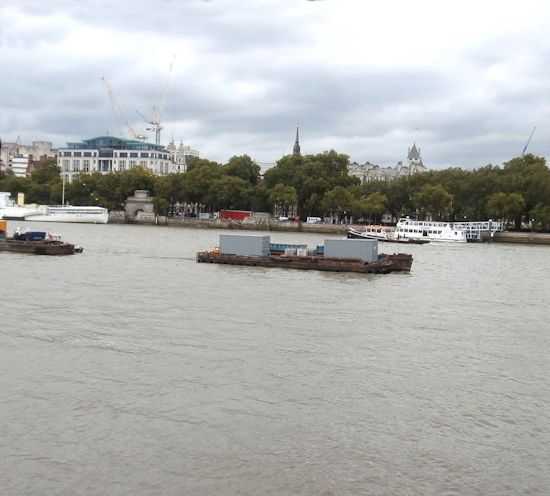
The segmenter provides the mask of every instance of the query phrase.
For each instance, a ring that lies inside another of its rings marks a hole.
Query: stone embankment
[[[315,224],[288,222],[280,222],[277,220],[273,220],[261,222],[243,222],[228,220],[222,220],[218,219],[214,220],[188,219],[172,218],[162,218],[164,224],[171,226],[191,227],[195,228],[216,229],[231,229],[240,230],[263,231],[302,232],[326,234],[340,234],[345,235],[349,226],[345,225],[329,224]]]
[[[491,242],[508,243],[533,244],[544,245],[550,245],[550,234],[546,233],[526,232],[514,232],[509,231],[505,232],[499,232],[494,235]]]
[[[173,218],[161,216],[156,217],[150,216],[137,220],[128,221],[125,215],[119,215],[115,212],[111,212],[109,222],[116,223],[153,224],[187,228],[216,229],[225,229],[259,231],[297,232],[341,235],[345,235],[348,227],[361,227],[359,226],[332,224],[314,224],[287,222],[281,222],[274,220],[259,222],[241,222],[229,220],[206,220],[194,218]],[[491,237],[487,233],[483,233],[482,240],[486,242],[503,243],[516,243],[527,244],[550,245],[550,234],[531,232],[500,232]]]

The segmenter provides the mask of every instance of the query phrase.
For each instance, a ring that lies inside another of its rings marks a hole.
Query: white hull
[[[467,243],[466,231],[461,229],[455,228],[452,223],[444,222],[420,221],[411,220],[408,218],[405,219],[401,218],[396,225],[395,235],[398,239],[427,240],[437,242],[452,242]]]
[[[392,232],[391,230],[381,226],[380,227],[372,226],[366,226],[362,229],[349,228],[348,231],[352,235],[368,239],[376,239],[380,241],[386,241],[392,238]]]
[[[45,222],[79,223],[108,224],[108,212],[105,208],[95,207],[62,206],[64,207],[44,207],[24,217],[28,221]]]
[[[104,224],[108,223],[108,215],[104,216],[100,215],[81,215],[75,214],[73,215],[69,214],[49,215],[33,214],[25,217],[25,221],[42,222],[50,222],[73,223],[85,223]]]
[[[38,210],[30,208],[18,207],[9,207],[5,208],[0,208],[0,219],[11,220],[25,220],[25,217],[39,212]]]

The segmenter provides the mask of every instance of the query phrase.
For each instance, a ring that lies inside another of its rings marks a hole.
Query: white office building
[[[89,173],[98,172],[104,174],[126,171],[135,167],[142,167],[150,170],[159,175],[164,175],[172,173],[185,172],[186,168],[186,157],[199,155],[198,151],[183,146],[182,142],[178,148],[172,143],[168,147],[140,141],[110,136],[103,136],[72,143],[67,143],[67,147],[58,149],[58,164],[66,181],[70,182],[81,173]]]

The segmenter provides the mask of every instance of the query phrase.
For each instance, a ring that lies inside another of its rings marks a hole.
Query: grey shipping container
[[[328,257],[361,259],[366,262],[376,261],[378,258],[378,240],[358,239],[327,239],[324,243],[324,256]]]
[[[220,252],[223,254],[229,254],[245,256],[268,256],[270,252],[270,236],[268,235],[257,236],[251,235],[220,235],[219,240]]]

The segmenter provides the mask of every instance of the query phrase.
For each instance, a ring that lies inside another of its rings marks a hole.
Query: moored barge
[[[378,240],[325,240],[325,245],[312,250],[294,247],[298,245],[291,245],[283,251],[280,244],[272,245],[269,241],[269,236],[244,236],[220,235],[220,246],[211,251],[197,252],[196,257],[197,263],[211,263],[231,265],[273,267],[292,269],[338,272],[371,273],[385,274],[392,272],[410,272],[412,264],[412,255],[403,253],[391,254],[378,254]]]
[[[16,231],[12,237],[7,237],[7,223],[4,221],[0,221],[0,251],[32,254],[41,255],[71,255],[75,253],[75,245],[62,241],[59,236],[56,236],[39,231],[25,232]]]

